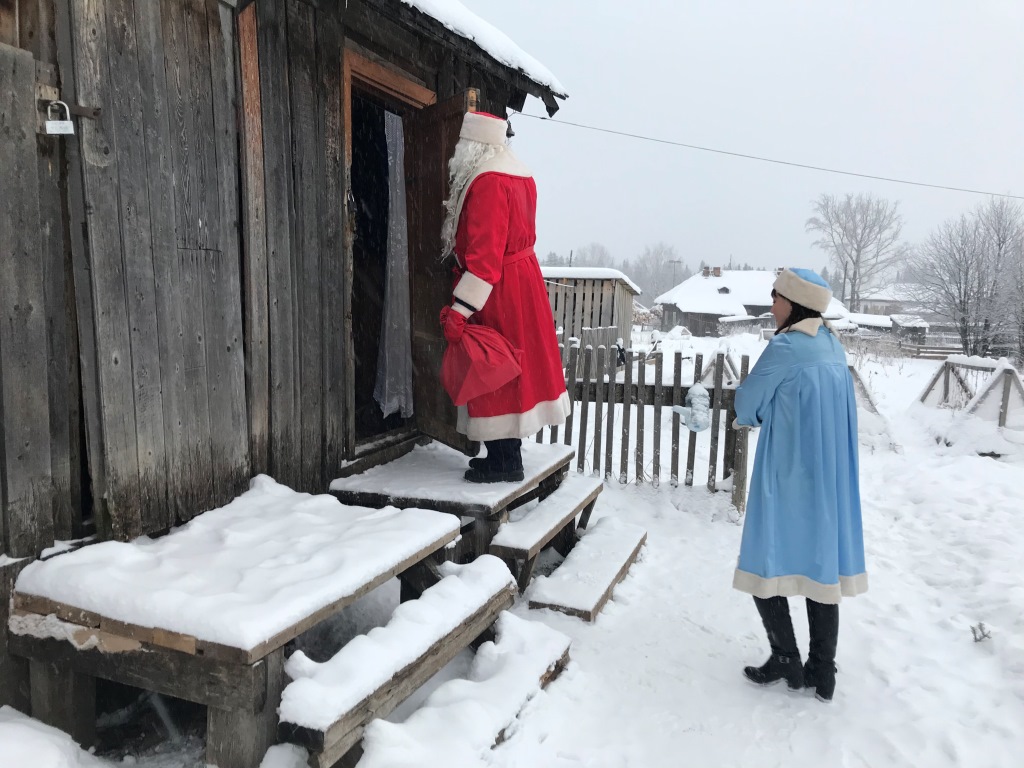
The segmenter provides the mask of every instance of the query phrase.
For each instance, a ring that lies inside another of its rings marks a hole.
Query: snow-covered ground
[[[865,356],[857,365],[888,423],[888,440],[867,434],[862,441],[861,476],[870,591],[842,604],[836,699],[831,705],[779,688],[759,689],[743,682],[741,667],[762,661],[768,650],[752,601],[729,586],[742,530],[725,494],[695,488],[607,483],[594,511],[646,527],[649,541],[639,560],[594,624],[517,604],[513,613],[556,629],[572,638],[572,661],[564,674],[528,704],[505,743],[468,764],[501,768],[545,768],[703,765],[760,767],[881,766],[1019,766],[1024,749],[1024,521],[1024,451],[983,424],[956,425],[947,413],[912,405],[941,363]],[[196,737],[143,754],[68,757],[54,733],[30,727],[0,711],[0,763],[6,768],[70,768],[130,765],[134,768],[201,768],[202,743]],[[344,624],[327,630],[338,638],[386,621],[399,591],[392,581],[357,604]],[[263,768],[297,768],[299,753],[284,748],[270,755]],[[448,680],[470,669],[466,654],[438,676]],[[794,619],[806,650],[804,608],[794,599]],[[424,691],[390,718],[406,719],[424,699]],[[707,355],[719,341],[698,339],[687,342]],[[763,344],[745,336],[733,342],[755,353]],[[1000,460],[976,455],[998,444]],[[983,623],[988,636],[976,643],[974,632]]]

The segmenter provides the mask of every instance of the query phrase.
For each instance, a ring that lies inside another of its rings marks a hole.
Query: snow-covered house
[[[912,283],[892,283],[867,290],[861,295],[861,312],[867,314],[888,315],[901,313],[914,310],[920,302],[915,297],[919,292]]]
[[[89,107],[71,115],[76,135],[40,136],[46,112],[17,106],[20,127],[4,139],[0,177],[20,179],[16,203],[0,207],[0,295],[14,322],[2,322],[0,431],[9,449],[0,452],[0,554],[34,555],[55,538],[70,538],[93,516],[102,536],[123,539],[165,528],[232,498],[261,471],[299,490],[323,492],[341,467],[413,446],[425,434],[468,449],[455,430],[456,413],[436,379],[443,348],[436,312],[450,299],[450,271],[438,267],[448,162],[464,112],[521,110],[528,96],[540,98],[550,114],[566,91],[545,67],[456,0],[363,0],[330,4],[302,0],[165,0],[135,4],[125,26],[120,5],[99,0],[86,10],[40,16],[36,0],[0,3],[0,71],[9,72],[0,101],[5,116],[13,105],[36,105],[36,70],[52,79],[43,97]],[[385,416],[382,398],[397,409]]]
[[[623,339],[625,348],[630,346],[634,309],[634,297],[641,294],[641,289],[619,270],[607,268],[541,266],[546,284],[556,327],[563,329],[562,338],[567,339],[571,337],[583,339],[584,329],[615,328],[614,334],[609,330],[606,335],[614,342],[617,338]]]
[[[724,329],[746,324],[752,327],[769,312],[772,304],[771,291],[779,270],[723,270],[719,267],[706,267],[700,272],[655,299],[663,308],[662,328],[667,329],[679,325],[685,326],[696,336],[717,336],[722,334]],[[834,298],[826,315],[839,317],[846,314],[846,308]],[[764,321],[771,327],[775,327],[770,315]]]

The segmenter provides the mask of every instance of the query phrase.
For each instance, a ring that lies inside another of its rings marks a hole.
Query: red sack
[[[494,329],[478,324],[467,324],[459,342],[448,344],[443,357],[440,374],[441,383],[456,406],[465,405],[469,400],[496,390],[521,374],[520,350],[515,349],[507,339]]]

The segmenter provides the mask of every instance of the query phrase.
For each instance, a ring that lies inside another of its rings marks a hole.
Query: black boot
[[[777,596],[770,599],[754,598],[771,646],[771,655],[767,662],[760,667],[744,667],[744,674],[750,681],[760,685],[770,685],[785,679],[790,690],[798,690],[804,686],[804,673],[791,620],[787,598]]]
[[[464,476],[467,481],[478,483],[509,482],[521,482],[524,478],[524,474],[521,453],[521,439],[503,439],[484,442],[487,447],[487,457],[470,460],[470,469],[466,471]]]
[[[807,663],[804,668],[805,685],[809,688],[814,688],[818,699],[825,702],[832,701],[836,683],[836,671],[835,660],[837,649],[839,616],[838,605],[819,603],[808,598],[806,602],[809,623],[810,643]]]

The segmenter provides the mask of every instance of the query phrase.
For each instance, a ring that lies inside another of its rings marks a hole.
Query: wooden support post
[[[284,647],[274,651],[258,663],[267,665],[267,683],[266,698],[261,710],[254,714],[241,710],[224,710],[209,706],[207,718],[208,724],[206,754],[206,762],[221,768],[258,768],[270,746],[277,742],[278,714],[284,683]]]
[[[948,403],[950,392],[950,379],[951,365],[948,361],[943,364],[943,395],[941,403],[943,405]]]
[[[597,475],[601,474],[601,459],[603,447],[602,438],[602,425],[603,411],[606,395],[605,371],[606,367],[606,347],[602,345],[597,350],[594,377],[596,381],[594,421],[593,473]]]
[[[709,467],[707,486],[709,491],[716,491],[718,456],[719,431],[721,420],[721,411],[723,403],[722,391],[723,393],[724,353],[717,353],[715,364],[714,389],[712,396],[712,419],[710,441]]]
[[[672,487],[677,487],[679,479],[680,447],[680,416],[673,410],[672,417],[672,445],[670,474]],[[676,350],[674,360],[674,377],[671,400],[671,405],[682,405],[681,376],[682,352]]]
[[[617,352],[617,348],[611,346],[608,350],[607,367],[607,418],[604,477],[609,480],[612,475],[612,458],[614,438],[614,431],[616,404]]]
[[[94,677],[74,671],[67,662],[30,660],[29,664],[31,684],[31,702],[32,716],[37,720],[66,732],[81,746],[87,749],[95,745],[96,737],[96,686]]]
[[[18,574],[31,562],[31,557],[8,562],[0,567],[0,707],[7,705],[26,714],[31,714],[31,700],[29,678],[29,663],[26,659],[9,655],[7,626],[10,615],[11,597]]]
[[[685,486],[692,486],[694,473],[696,446],[696,433],[690,430],[688,439],[687,460],[685,480]],[[696,354],[695,358],[692,384],[696,384],[700,382],[702,377],[702,366],[703,358],[702,354]]]
[[[644,481],[645,414],[646,398],[646,358],[638,360],[637,371],[637,425],[635,455],[636,483],[640,486]]]
[[[579,436],[577,446],[577,470],[580,474],[584,471],[587,449],[587,438],[589,423],[589,411],[593,356],[594,352],[593,347],[589,346],[584,350],[583,379],[579,425]]]
[[[631,421],[632,395],[632,371],[635,358],[632,350],[627,350],[626,355],[622,404],[622,431],[619,480],[620,484],[625,484],[628,480],[629,441]]]
[[[663,353],[657,352],[655,359],[654,407],[653,412],[654,422],[652,468],[652,483],[655,488],[660,485],[661,433],[663,390]]]
[[[571,445],[572,439],[573,416],[575,408],[575,401],[577,385],[577,377],[576,372],[579,353],[579,349],[578,345],[574,345],[570,350],[568,364],[566,369],[567,373],[567,385],[570,401],[570,413],[566,419],[565,426],[564,445]]]
[[[738,430],[735,439],[735,454],[733,468],[733,478],[732,501],[733,505],[741,515],[745,512],[747,489],[748,445],[749,429]],[[744,355],[741,362],[740,383],[744,381],[749,371],[749,355]]]
[[[1002,377],[1003,379],[1003,387],[1001,403],[998,419],[998,427],[1005,427],[1007,422],[1012,384],[1012,378],[1016,375],[1013,369],[1008,368],[1003,371]]]

